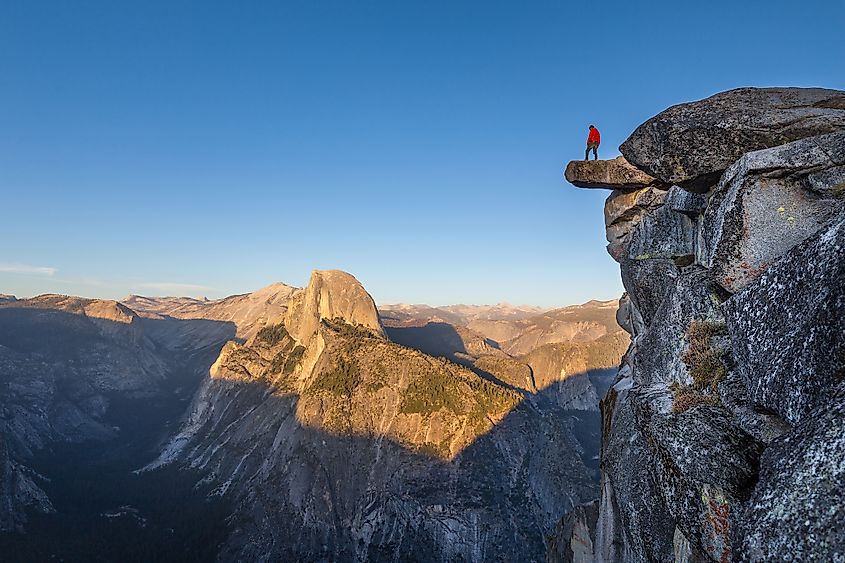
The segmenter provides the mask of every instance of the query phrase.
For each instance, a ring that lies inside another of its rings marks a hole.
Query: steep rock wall
[[[845,340],[845,133],[842,91],[781,89],[741,89],[668,109],[639,128],[621,148],[628,160],[671,187],[665,197],[647,199],[615,190],[607,202],[609,252],[620,262],[626,296],[620,301],[619,322],[634,337],[614,383],[603,401],[602,492],[595,529],[590,531],[594,561],[840,561],[845,559]],[[571,524],[553,544],[578,546]],[[549,554],[552,560],[573,560],[577,551],[573,547]]]

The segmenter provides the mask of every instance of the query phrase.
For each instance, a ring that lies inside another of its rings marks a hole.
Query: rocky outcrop
[[[642,331],[642,319],[635,319],[634,315],[637,311],[632,307],[630,297],[626,291],[620,299],[616,315],[616,320],[620,327],[628,333],[633,335],[635,331],[640,332]],[[634,327],[636,323],[637,328]]]
[[[845,369],[845,202],[842,198],[845,94],[825,90],[743,89],[667,110],[640,127],[623,147],[623,154],[660,180],[675,183],[659,206],[643,206],[619,254],[626,295],[620,302],[619,321],[634,337],[613,385],[603,401],[602,489],[592,555],[595,561],[833,561],[845,558],[845,488],[845,443],[842,439]],[[618,204],[609,197],[606,214],[615,215]]]
[[[795,561],[839,561],[845,557],[842,502],[845,497],[845,482],[843,464],[845,441],[842,429],[845,424],[845,394],[841,383],[826,392],[826,402],[820,406],[813,416],[796,425],[787,437],[772,443],[762,456],[759,481],[750,498],[736,518],[735,544],[738,552],[746,559],[754,561],[768,561],[781,554],[789,554]]]
[[[288,313],[285,319],[285,327],[297,341],[307,344],[318,331],[321,321],[327,319],[341,318],[354,326],[360,325],[383,337],[384,333],[375,303],[372,298],[355,278],[348,273],[336,270],[322,271],[314,270],[308,285],[303,291],[294,294],[291,299]]]
[[[634,260],[653,259],[670,259],[681,265],[688,265],[692,263],[695,251],[694,247],[695,231],[693,222],[687,215],[675,211],[666,204],[645,215],[631,234],[627,247],[627,257]]]
[[[264,326],[281,322],[287,312],[289,297],[299,289],[282,283],[275,283],[250,293],[229,296],[218,300],[198,299],[183,297],[150,297],[130,295],[122,303],[140,315],[148,331],[153,331],[156,339],[172,350],[203,347],[234,337],[244,341],[255,335]],[[174,320],[187,322],[166,322]],[[234,327],[234,335],[229,334]]]
[[[782,440],[774,441],[763,457],[760,482],[739,521],[741,548],[750,558],[761,560],[774,553],[793,553],[796,560],[829,559],[818,555],[834,554],[845,558],[845,535],[841,529],[845,519],[845,468],[842,461],[845,457],[845,331],[845,289],[845,216],[843,212],[822,231],[788,253],[786,257],[740,293],[725,303],[726,320],[734,343],[733,355],[754,404],[778,415],[792,425],[792,430]]]
[[[598,500],[593,502],[578,506],[561,521],[551,539],[546,558],[547,562],[564,563],[590,563],[593,559],[596,523],[598,516]]]
[[[665,202],[667,191],[654,188],[644,188],[639,190],[631,191],[614,190],[607,199],[605,205],[605,224],[608,252],[617,262],[621,262],[626,254],[631,233],[638,224],[644,215],[661,207]]]
[[[718,179],[722,172],[745,153],[776,146],[800,139],[845,129],[845,93],[835,90],[788,88],[742,88],[721,93],[706,99],[671,107],[641,125],[620,147],[621,154],[633,165],[669,185],[678,184],[691,191],[706,192]]]
[[[673,211],[678,212],[687,216],[691,219],[698,217],[705,209],[707,205],[707,198],[702,194],[698,194],[688,191],[677,186],[673,186],[669,191],[666,201],[666,206]]]
[[[629,298],[628,316],[633,319],[634,336],[638,335],[650,324],[678,276],[678,267],[673,261],[662,258],[644,256],[640,258],[628,258],[621,264],[622,281]]]
[[[597,160],[571,161],[566,167],[564,176],[566,180],[581,188],[591,188],[629,190],[638,190],[656,184],[656,179],[628,163],[623,156],[610,160]]]

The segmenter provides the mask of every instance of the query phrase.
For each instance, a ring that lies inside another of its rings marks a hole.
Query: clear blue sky
[[[484,2],[437,1],[157,2],[4,0],[0,5],[0,292],[28,295],[49,292],[120,298],[128,293],[222,295],[252,290],[277,280],[303,286],[312,268],[341,268],[357,276],[379,302],[484,303],[503,301],[551,306],[620,295],[619,269],[604,250],[602,207],[607,192],[576,190],[561,179],[566,160],[582,157],[587,125],[594,122],[603,133],[602,157],[616,156],[618,146],[638,124],[666,107],[734,87],[784,85],[845,88],[845,11],[841,2]]]

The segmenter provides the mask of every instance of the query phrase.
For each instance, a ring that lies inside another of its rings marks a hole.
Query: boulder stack
[[[673,106],[640,125],[620,147],[620,151],[627,161],[663,182],[681,185],[691,191],[706,192],[718,179],[722,172],[745,153],[776,146],[800,139],[821,135],[845,129],[845,92],[814,88],[741,88],[717,94],[703,100]]]

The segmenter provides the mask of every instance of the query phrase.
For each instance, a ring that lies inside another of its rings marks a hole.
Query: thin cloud
[[[26,274],[30,274],[52,276],[58,271],[57,268],[51,267],[43,267],[17,263],[0,263],[0,273]]]
[[[196,284],[191,284],[171,282],[153,282],[147,283],[137,284],[141,288],[153,290],[171,295],[176,295],[193,294],[205,292],[216,291],[215,289],[208,286]]]

